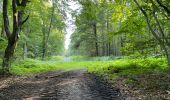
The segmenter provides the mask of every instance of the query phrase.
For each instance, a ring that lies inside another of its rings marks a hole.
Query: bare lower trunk
[[[4,31],[4,26],[2,26],[1,33],[1,37],[4,37],[5,36]]]
[[[42,60],[44,60],[46,55],[46,46],[43,47],[42,56]]]
[[[170,52],[167,56],[168,65],[170,66]]]
[[[28,54],[27,42],[25,41],[24,45],[23,46],[23,50],[24,48],[23,53],[23,59],[26,59]]]
[[[8,39],[8,43],[3,60],[2,66],[3,70],[3,74],[5,75],[9,75],[10,74],[10,70],[11,64],[12,59],[16,45],[16,44],[18,40],[20,31],[23,24],[28,20],[29,16],[24,20],[22,20],[22,15],[23,17],[24,11],[22,10],[17,10],[18,7],[23,7],[23,9],[25,8],[28,1],[29,0],[3,0],[3,16],[4,28],[6,35]],[[9,14],[8,7],[9,9],[8,5],[9,1],[12,3],[13,23],[12,21],[13,25],[13,32],[10,31],[9,17],[8,12]]]
[[[162,45],[162,47],[164,51],[165,55],[167,59],[168,64],[170,67],[170,48],[168,46]]]
[[[43,40],[44,38],[43,43],[43,49],[42,54],[43,52],[42,56],[42,60],[44,60],[45,59],[48,47],[49,36],[50,36],[52,25],[54,14],[55,9],[55,5],[53,1],[52,3],[53,3],[52,11],[51,20],[50,18],[50,23],[47,34],[47,38],[46,35],[45,31],[43,34],[44,36]]]
[[[46,36],[44,31],[43,33],[43,41],[42,45],[43,43],[42,52],[42,60],[44,60],[46,55]]]
[[[98,45],[97,32],[97,27],[96,22],[93,26],[94,34],[95,39],[95,43],[96,55],[94,56],[99,56]]]
[[[107,49],[107,56],[110,56],[110,45],[109,41],[106,45]]]
[[[16,41],[15,43],[9,42],[8,41],[8,45],[5,51],[5,55],[4,55],[2,67],[3,69],[3,74],[5,75],[9,75],[10,74],[10,70],[11,64],[12,59],[16,45]]]

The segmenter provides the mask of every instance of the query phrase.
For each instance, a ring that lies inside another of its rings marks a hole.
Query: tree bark
[[[3,69],[3,74],[6,75],[10,75],[10,71],[11,63],[14,52],[16,45],[17,42],[10,42],[9,40],[7,47],[5,51],[5,54],[3,60],[3,65],[2,63]]]
[[[28,0],[22,0],[20,4],[19,0],[12,0],[12,4],[13,16],[13,31],[11,34],[10,29],[9,23],[8,12],[8,0],[3,0],[3,17],[4,25],[4,29],[6,33],[6,35],[8,39],[8,44],[6,48],[5,53],[3,60],[2,66],[3,70],[3,74],[5,75],[9,75],[10,73],[11,62],[13,57],[17,42],[19,38],[19,34],[21,29],[22,23],[23,25],[22,17],[24,12],[22,11],[17,11],[17,6],[27,7],[26,6],[26,4]],[[26,22],[25,20],[24,22]]]
[[[94,34],[95,40],[95,44],[96,56],[99,56],[98,45],[97,30],[97,26],[95,22],[93,25]]]
[[[27,41],[25,41],[23,45],[23,59],[25,60],[27,58],[28,54]]]
[[[42,60],[44,60],[46,51],[46,40],[45,27],[43,27],[43,39],[42,43],[43,41],[42,45],[43,43],[42,52]]]
[[[2,24],[1,33],[1,37],[5,37],[4,26]]]

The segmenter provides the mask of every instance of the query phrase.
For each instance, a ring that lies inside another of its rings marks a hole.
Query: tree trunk
[[[10,71],[11,63],[14,52],[16,45],[16,41],[15,43],[11,42],[8,42],[7,49],[6,47],[5,54],[3,60],[3,65],[2,63],[3,70],[3,74],[6,75],[10,75]]]
[[[110,56],[110,51],[111,53],[110,48],[110,42],[109,33],[110,31],[109,18],[108,12],[109,13],[107,10],[107,19],[106,23],[107,31],[107,40],[108,40],[106,44],[107,56]]]
[[[168,64],[170,67],[170,48],[169,47],[164,45],[164,44],[159,45],[161,46],[161,47],[164,51],[164,53],[167,59]]]
[[[45,58],[48,46],[49,37],[51,32],[52,24],[54,15],[55,5],[54,4],[54,0],[53,2],[52,13],[50,21],[50,23],[47,34],[47,38],[45,32],[45,30],[43,34],[44,37],[43,40],[44,38],[43,43],[43,53],[42,57],[43,61]]]
[[[26,37],[23,45],[23,59],[26,59],[28,56],[28,42],[27,38],[29,38],[30,28],[30,26],[29,21],[26,25],[27,29],[26,27],[25,34]]]
[[[25,60],[26,59],[28,54],[27,41],[25,41],[23,47],[23,59]]]
[[[97,25],[96,24],[97,23],[93,24],[94,35],[95,39],[95,46],[96,52],[96,56],[99,56],[98,45],[97,30]]]
[[[21,30],[21,26],[27,21],[28,17],[27,17],[23,22],[22,17],[24,13],[24,11],[18,11],[17,8],[19,6],[26,7],[27,2],[29,1],[25,0],[22,0],[20,3],[19,0],[11,0],[9,1],[13,3],[12,4],[13,20],[13,32],[10,32],[9,18],[7,17],[9,17],[8,12],[8,4],[9,0],[3,0],[3,14],[4,28],[6,35],[8,39],[8,44],[6,48],[5,53],[3,60],[2,66],[3,70],[3,74],[5,75],[9,75],[10,73],[11,62],[16,46],[19,36],[20,30]]]
[[[105,51],[106,53],[105,48],[105,36],[103,30],[102,31],[102,40],[103,38],[102,45],[102,56],[105,56]]]
[[[156,0],[157,2],[160,6],[161,7],[166,11],[169,16],[170,16],[170,9],[163,4],[160,0]]]
[[[4,26],[2,24],[1,33],[1,37],[5,37]]]
[[[46,48],[46,38],[45,29],[43,27],[43,41],[42,45],[43,43],[42,48],[42,60],[46,59],[45,58]]]
[[[110,56],[111,52],[111,46],[110,41],[109,39],[108,46],[108,56]]]

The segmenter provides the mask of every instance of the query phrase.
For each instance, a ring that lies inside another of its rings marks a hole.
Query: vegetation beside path
[[[101,76],[113,83],[113,85],[121,89],[122,89],[122,93],[126,96],[132,95],[133,96],[137,96],[142,98],[145,97],[153,97],[153,95],[157,97],[158,98],[163,97],[161,98],[166,98],[170,97],[170,78],[169,69],[165,59],[163,58],[149,58],[145,59],[122,59],[107,61],[75,61],[65,62],[61,60],[62,61],[44,61],[28,59],[23,61],[18,61],[14,64],[12,69],[11,70],[12,73],[16,75],[22,75],[35,74],[49,72],[49,71],[62,70],[67,71],[81,69],[87,69],[89,73],[93,73],[99,76]]]

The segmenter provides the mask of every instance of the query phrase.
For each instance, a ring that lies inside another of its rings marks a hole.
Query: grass
[[[101,75],[106,74],[115,74],[121,76],[129,76],[133,75],[142,74],[150,72],[162,72],[168,70],[168,68],[165,59],[157,58],[149,58],[147,59],[124,59],[109,61],[81,61],[65,62],[59,61],[61,62],[55,61],[44,61],[29,59],[23,61],[19,61],[14,63],[12,69],[11,68],[12,73],[21,75],[28,74],[32,74],[46,72],[56,70],[65,70],[84,69],[88,69],[89,72],[94,73]]]
[[[109,79],[122,78],[126,80],[125,84],[129,85],[130,87],[134,87],[143,90],[154,91],[161,90],[166,91],[164,90],[170,91],[170,86],[169,71],[170,71],[165,59],[157,58],[149,58],[145,59],[126,59],[113,61],[104,66],[100,67],[96,66],[90,67],[90,71],[97,74],[109,77]]]
[[[15,64],[14,65],[12,69],[11,70],[13,74],[21,75],[30,74],[34,74],[46,72],[57,70],[66,70],[81,69],[86,67],[80,66],[81,63],[71,62],[64,62],[48,61],[41,61],[37,60],[27,59],[28,60],[18,62]]]
[[[170,77],[168,73],[170,71],[165,58],[157,58],[137,59],[120,59],[109,61],[81,61],[63,62],[61,57],[57,57],[55,58],[60,60],[58,60],[42,61],[38,60],[28,59],[21,61],[16,61],[13,65],[11,72],[16,75],[25,75],[42,73],[51,71],[60,70],[64,70],[66,71],[80,69],[86,69],[91,73],[97,74],[97,75],[105,77],[111,80],[116,84],[123,86],[119,84],[127,84],[124,86],[128,86],[127,90],[132,90],[132,91],[136,89],[144,91],[147,91],[146,96],[148,91],[156,92],[154,91],[170,91]],[[121,79],[118,83],[117,79]],[[134,88],[129,88],[129,87],[133,87]]]
[[[169,90],[170,92],[170,84],[169,76],[168,72],[170,71],[165,59],[163,58],[149,58],[145,59],[121,59],[109,61],[80,61],[64,62],[60,60],[56,61],[55,60],[47,61],[42,61],[38,60],[28,59],[21,61],[16,61],[13,65],[11,72],[16,75],[25,75],[42,73],[51,71],[62,70],[68,71],[71,70],[82,69],[86,69],[91,73],[97,74],[97,75],[106,77],[112,80],[121,78],[126,79],[125,83],[123,84],[127,84],[131,86],[134,86],[141,89],[153,90],[153,91],[162,89],[163,90]]]
[[[12,68],[11,71],[14,74],[19,75],[34,74],[46,72],[57,70],[67,70],[65,71],[71,70],[82,69],[86,69],[90,72],[94,71],[93,70],[93,68],[97,68],[96,71],[101,68],[108,67],[111,63],[113,61],[80,61],[66,62],[50,61],[44,61],[29,59],[26,60],[17,62],[14,63]]]

